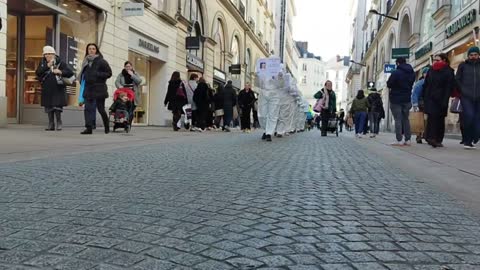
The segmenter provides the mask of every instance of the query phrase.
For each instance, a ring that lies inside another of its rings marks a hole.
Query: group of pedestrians
[[[241,122],[241,129],[245,132],[250,132],[252,127],[251,117],[253,112],[254,126],[257,119],[257,113],[255,106],[257,99],[249,83],[246,83],[244,89],[240,91],[238,95],[233,86],[232,81],[228,81],[225,86],[218,85],[216,91],[211,87],[202,76],[201,78],[196,74],[191,74],[188,81],[182,80],[179,71],[174,71],[170,79],[164,104],[172,113],[172,127],[174,131],[178,131],[181,126],[181,119],[183,114],[185,121],[184,127],[189,130],[202,132],[207,130],[220,129],[226,132],[230,132],[230,128],[234,122],[238,121],[238,114],[240,114]]]

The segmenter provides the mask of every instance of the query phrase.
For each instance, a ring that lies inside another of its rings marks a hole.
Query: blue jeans
[[[472,142],[478,140],[480,136],[480,99],[475,101],[471,99],[467,98],[461,98],[461,103],[463,111],[463,117],[464,139],[464,144],[467,145],[472,144]]]
[[[391,109],[392,113],[395,123],[395,128],[396,138],[398,142],[402,141],[404,135],[406,141],[410,141],[411,137],[411,132],[409,118],[409,112],[412,107],[412,105],[409,101],[408,103],[396,104],[391,103]]]
[[[355,133],[358,134],[363,134],[366,121],[367,117],[367,112],[356,112],[354,118],[355,116]]]
[[[379,135],[379,128],[380,120],[379,122],[380,117],[380,113],[376,112],[370,112],[369,115],[370,129],[370,133]]]

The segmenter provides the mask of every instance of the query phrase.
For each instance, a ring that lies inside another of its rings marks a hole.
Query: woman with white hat
[[[67,105],[66,94],[66,85],[63,78],[69,78],[74,75],[73,71],[69,68],[67,64],[60,60],[60,57],[56,55],[55,49],[50,46],[45,46],[43,49],[43,57],[41,62],[36,71],[36,75],[42,86],[41,99],[41,106],[45,108],[45,111],[48,115],[48,124],[47,131],[51,131],[55,130],[54,117],[57,121],[56,126],[56,130],[62,130],[62,125],[61,114],[63,111],[63,107]]]

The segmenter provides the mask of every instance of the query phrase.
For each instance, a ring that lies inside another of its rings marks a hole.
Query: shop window
[[[437,0],[426,0],[424,4],[422,15],[423,13],[423,15],[421,23],[421,41],[424,42],[434,35],[435,27],[435,22],[432,16],[435,12],[437,9]]]
[[[86,51],[86,45],[89,43],[96,43],[97,39],[97,29],[98,25],[97,16],[97,11],[90,7],[71,0],[59,0],[67,12],[66,16],[60,16],[60,47],[57,52],[63,60],[70,65],[75,74],[80,74],[82,64]],[[68,105],[73,106],[78,105],[79,83],[76,83],[76,85],[67,87],[68,101]],[[114,59],[105,59],[111,63]]]
[[[142,55],[132,51],[129,51],[129,60],[132,64],[135,71],[141,77],[145,78],[144,83],[140,88],[142,101],[138,103],[141,104],[135,109],[134,118],[134,123],[141,124],[148,124],[147,114],[149,107],[149,94],[150,84],[149,86],[150,78],[150,68],[151,64],[147,56]]]
[[[231,52],[233,56],[232,60],[232,64],[239,64],[240,62],[239,44],[238,37],[235,36],[233,39],[231,50]]]

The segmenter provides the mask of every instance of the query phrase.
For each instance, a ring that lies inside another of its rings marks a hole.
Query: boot
[[[57,131],[61,131],[63,126],[62,125],[61,113],[63,112],[59,111],[55,111],[56,122],[57,126],[56,124],[56,129]]]
[[[106,123],[104,129],[105,127],[105,134],[109,134],[110,132],[109,123],[108,122]]]
[[[48,128],[44,129],[47,131],[53,131],[55,130],[54,117],[54,112],[52,111],[53,112],[48,112],[48,119],[49,123],[48,124]]]
[[[93,133],[92,130],[93,129],[88,128],[86,129],[79,134],[85,135],[88,135]]]

